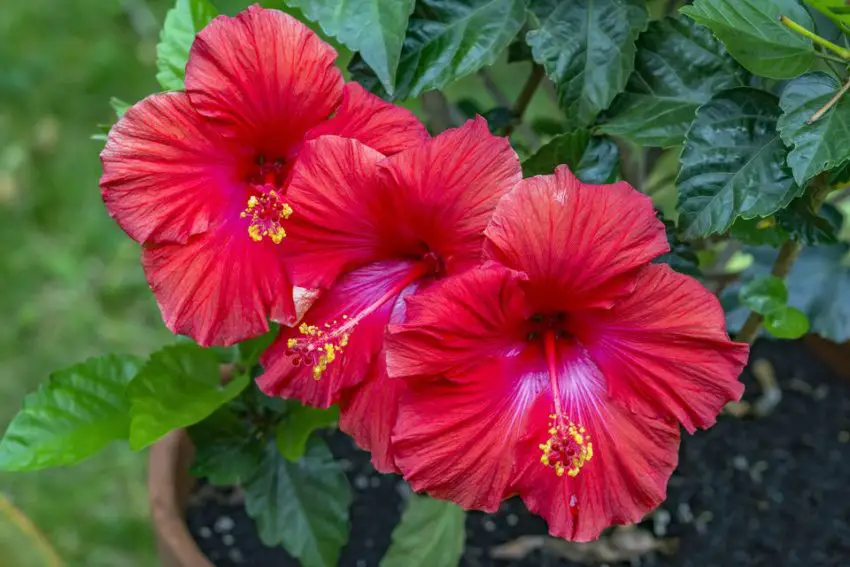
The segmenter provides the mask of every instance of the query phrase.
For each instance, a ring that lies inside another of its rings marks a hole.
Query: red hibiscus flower
[[[664,499],[668,479],[677,462],[678,420],[689,432],[712,425],[724,404],[740,397],[744,386],[736,380],[747,358],[748,346],[729,341],[718,301],[695,280],[649,261],[668,250],[663,226],[655,217],[650,200],[623,183],[606,186],[584,185],[563,166],[553,175],[526,179],[500,202],[486,231],[487,265],[443,281],[407,300],[406,323],[391,325],[386,354],[389,377],[407,377],[391,442],[397,464],[413,487],[471,508],[495,511],[502,499],[519,493],[530,510],[545,517],[553,535],[579,541],[592,540],[610,524],[636,522]]]
[[[385,380],[383,345],[386,324],[404,320],[404,297],[445,275],[456,274],[480,263],[485,228],[499,199],[521,180],[521,166],[507,140],[490,135],[485,121],[480,118],[443,133],[417,147],[387,158],[353,140],[330,136],[306,143],[292,176],[288,198],[297,215],[291,217],[290,265],[296,285],[326,289],[306,313],[299,328],[285,328],[261,360],[266,372],[257,381],[266,394],[296,398],[312,406],[325,407],[340,401],[342,428],[373,453],[373,462],[380,471],[395,471],[388,441],[396,415],[398,392],[404,382]]]
[[[288,324],[295,322],[292,289],[280,251],[290,214],[299,214],[287,197],[287,178],[305,141],[327,133],[354,138],[384,154],[392,154],[428,139],[424,127],[407,111],[384,102],[354,84],[345,85],[334,61],[337,53],[300,22],[282,12],[253,6],[234,18],[219,16],[199,33],[191,49],[186,70],[186,91],[152,95],[129,109],[112,130],[101,156],[104,170],[100,185],[106,206],[119,225],[137,242],[144,244],[143,264],[169,330],[191,336],[201,345],[230,344],[266,332],[269,319]]]

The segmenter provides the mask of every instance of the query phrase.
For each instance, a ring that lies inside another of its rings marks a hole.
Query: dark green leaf
[[[336,423],[339,418],[339,412],[336,406],[326,409],[320,409],[302,405],[296,401],[292,400],[283,420],[278,426],[276,432],[276,441],[279,452],[287,459],[291,461],[296,461],[304,455],[309,437],[317,429],[328,427]]]
[[[483,116],[487,122],[489,130],[493,133],[496,134],[508,126],[517,124],[518,122],[516,114],[509,108],[503,107],[495,107],[495,108],[488,110]]]
[[[184,427],[197,423],[211,414],[219,407],[239,394],[249,382],[248,375],[241,375],[222,387],[218,358],[215,353],[192,344],[185,343],[167,347],[153,354],[129,386],[127,392],[130,402],[130,445],[135,451],[148,446],[173,429]]]
[[[348,538],[348,520],[351,495],[347,480],[325,444],[320,439],[311,439],[306,456],[294,464],[281,456],[273,442],[267,445],[262,463],[252,476],[244,483],[246,512],[256,521],[260,537],[265,544],[272,546],[281,545],[305,567],[336,567],[340,552]]]
[[[411,15],[400,58],[394,92],[391,98],[400,99],[418,95],[424,91],[441,88],[454,81],[494,62],[520,30],[526,19],[526,0],[420,0]],[[354,57],[349,68],[353,77],[366,88],[388,98],[386,91],[382,93],[374,71],[361,57]]]
[[[508,47],[507,60],[510,63],[529,61],[532,59],[531,51],[524,38],[525,34],[523,29]]]
[[[395,87],[397,70],[409,17],[415,4],[415,0],[285,0],[288,5],[300,8],[306,17],[318,23],[326,34],[333,37],[353,51],[357,51],[363,59],[375,73],[387,92],[392,95]]]
[[[273,325],[271,329],[266,333],[257,337],[238,343],[239,358],[239,362],[248,369],[257,364],[260,357],[265,350],[269,347],[276,337],[278,332],[277,326]]]
[[[848,183],[850,183],[850,162],[847,165],[832,172],[829,178],[829,185],[838,185]]]
[[[724,44],[733,57],[754,74],[775,79],[789,79],[804,73],[814,61],[815,52],[811,41],[790,30],[780,22],[780,16],[785,15],[805,28],[812,29],[813,23],[807,11],[795,0],[695,0],[694,5],[682,7],[681,12],[710,28]]]
[[[560,105],[565,113],[569,128],[584,127],[592,124],[597,115],[611,104],[617,94],[623,90],[634,68],[635,40],[647,24],[647,12],[642,0],[574,0],[567,2],[552,0],[531,0],[531,9],[540,22],[540,27],[528,33],[527,38],[535,61],[543,65],[547,74],[557,86]]]
[[[805,314],[799,310],[792,307],[783,306],[768,313],[764,318],[764,327],[770,334],[778,338],[785,339],[796,339],[805,335],[809,329],[809,321]]]
[[[736,219],[730,229],[730,235],[735,239],[745,244],[761,246],[764,245],[778,248],[791,237],[790,233],[783,227],[779,225],[775,217],[769,217],[764,219],[760,218],[746,219],[740,218]]]
[[[592,137],[587,129],[579,129],[555,137],[522,163],[525,177],[546,174],[551,174],[556,166],[566,164],[584,183],[600,184],[613,183],[618,177],[619,155],[615,144],[608,139]]]
[[[130,356],[107,355],[89,360],[52,374],[47,382],[25,398],[21,410],[10,423],[0,444],[0,470],[32,470],[78,463],[99,451],[113,440],[126,438],[128,433],[129,409],[125,396],[126,386],[142,366],[142,359]]]
[[[625,92],[619,95],[606,115],[606,121],[600,128],[600,132],[625,138],[641,146],[671,147],[681,144],[698,107],[709,100],[716,91],[736,86],[742,86],[745,72],[729,55],[708,29],[684,17],[671,17],[650,24],[648,30],[638,38],[634,73],[630,77]]]
[[[701,276],[701,272],[699,268],[699,261],[697,256],[690,245],[679,238],[674,223],[661,219],[665,226],[668,243],[671,251],[655,259],[655,263],[667,263],[675,271],[695,277]]]
[[[680,225],[686,238],[695,238],[726,231],[737,217],[749,218],[769,216],[786,205],[802,191],[795,183],[785,163],[786,151],[776,131],[779,109],[776,97],[766,92],[746,87],[724,90],[698,109],[695,120],[687,134],[681,158],[681,168],[678,178]]]
[[[402,519],[393,532],[391,545],[380,563],[380,567],[457,567],[464,550],[465,532],[465,511],[451,502],[433,499],[426,496],[412,495],[406,506]]]
[[[187,428],[195,449],[195,453],[191,471],[194,477],[207,478],[210,483],[222,486],[234,485],[242,482],[253,474],[262,461],[265,447],[263,440],[258,438],[258,432],[253,430],[247,418],[236,413],[229,404],[220,408],[204,420]]]
[[[190,49],[197,33],[217,15],[217,10],[209,0],[176,0],[175,7],[167,13],[165,21],[157,48],[157,79],[164,90],[180,90],[184,88],[185,69]]]
[[[844,219],[839,209],[829,203],[823,204],[817,213],[813,211],[810,194],[806,194],[792,201],[787,208],[779,212],[776,216],[777,227],[789,234],[793,239],[808,245],[834,244],[838,242],[838,234],[841,229]]]
[[[763,275],[755,278],[742,285],[739,294],[739,298],[742,305],[755,312],[764,315],[776,310],[785,306],[788,300],[788,293],[784,281],[780,278],[770,275]]]
[[[788,164],[792,169],[796,182],[802,186],[819,173],[839,167],[850,160],[850,97],[845,96],[824,115],[812,124],[808,123],[812,116],[829,101],[841,86],[837,80],[822,72],[813,72],[804,75],[790,82],[784,89],[780,98],[780,106],[784,113],[777,124],[782,138],[786,145],[793,148],[788,157]]]

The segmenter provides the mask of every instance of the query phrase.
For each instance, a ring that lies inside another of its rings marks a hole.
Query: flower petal
[[[663,225],[656,217],[650,199],[636,191],[624,182],[601,186],[583,184],[564,166],[557,168],[554,175],[533,177],[523,181],[517,189],[502,199],[486,231],[487,239],[485,249],[490,257],[513,269],[527,273],[533,291],[530,295],[540,299],[540,310],[566,310],[594,305],[609,306],[616,296],[630,290],[630,273],[669,249]]]
[[[389,261],[371,264],[344,276],[312,305],[302,320],[303,332],[300,328],[282,328],[277,338],[260,359],[265,372],[257,380],[259,386],[267,395],[294,398],[314,407],[328,407],[339,400],[342,390],[356,385],[365,379],[375,359],[382,350],[386,325],[403,289],[408,286],[412,263],[400,261]],[[315,346],[309,352],[317,352],[327,341],[342,348],[335,351],[335,359],[328,363],[318,379],[313,378],[315,365],[295,361],[304,361],[304,350]],[[327,334],[322,338],[310,333],[309,325]],[[291,339],[302,341],[296,350],[288,345]]]
[[[526,301],[516,273],[498,265],[493,264],[448,278],[409,298],[407,323],[391,326],[387,341],[387,363],[391,377],[408,377],[428,375],[455,375],[490,358],[517,351],[522,345],[524,338],[520,324],[527,315],[525,308]]]
[[[355,139],[385,155],[391,155],[418,145],[429,138],[426,128],[413,113],[406,109],[387,102],[364,89],[358,83],[347,83],[343,90],[343,100],[333,117],[310,130],[306,136],[307,141],[323,135],[333,135]]]
[[[268,318],[284,324],[295,323],[295,309],[292,296],[292,289],[279,248],[268,239],[256,243],[250,238],[244,225],[238,219],[223,223],[206,233],[194,237],[186,244],[169,244],[149,246],[144,249],[142,261],[149,282],[155,294],[167,327],[175,333],[188,335],[203,346],[232,344],[268,332]]]
[[[603,530],[611,525],[637,522],[665,499],[667,482],[676,465],[679,439],[678,427],[671,421],[646,419],[631,413],[606,398],[602,375],[587,355],[579,349],[571,349],[560,359],[561,371],[559,375],[564,411],[574,423],[585,427],[585,442],[592,445],[592,458],[585,462],[576,476],[558,476],[553,469],[541,463],[541,445],[549,438],[553,402],[550,389],[545,389],[531,409],[526,422],[527,437],[520,445],[515,458],[517,474],[510,489],[518,492],[531,512],[541,515],[547,521],[551,535],[574,541],[589,541],[597,538]]]
[[[493,136],[483,118],[479,117],[458,128],[448,130],[418,146],[390,157],[381,164],[382,184],[386,193],[394,196],[395,206],[376,210],[376,222],[386,227],[387,236],[395,240],[399,249],[408,250],[425,244],[445,260],[447,273],[456,273],[480,263],[483,231],[499,200],[521,180],[521,166],[517,155],[506,138]]]
[[[196,110],[216,125],[226,136],[237,138],[260,151],[286,158],[291,150],[298,145],[308,130],[329,116],[340,102],[343,80],[340,71],[333,65],[337,52],[297,19],[277,10],[263,9],[255,5],[233,17],[218,16],[198,34],[191,48],[186,70],[186,90]]]
[[[409,389],[402,394],[398,417],[392,439],[398,467],[416,492],[425,491],[432,496],[453,501],[465,508],[495,512],[507,494],[514,464],[512,456],[525,428],[525,415],[536,394],[534,386],[540,382],[535,379],[525,380],[528,375],[539,375],[541,367],[535,368],[527,356],[516,355],[496,358],[481,364],[465,374],[462,381],[439,379],[407,381]]]
[[[152,95],[130,108],[112,129],[101,155],[104,170],[100,183],[103,199],[110,214],[128,235],[138,242],[186,242],[191,236],[206,231],[224,212],[229,195],[240,191],[242,185],[236,178],[235,155],[201,119],[192,108],[185,94],[176,92]]]
[[[726,332],[724,312],[716,298],[694,279],[675,272],[665,264],[645,266],[637,276],[635,292],[619,301],[609,310],[598,310],[581,315],[580,337],[605,375],[611,396],[635,411],[657,416],[675,416],[689,432],[714,425],[718,414],[727,402],[740,399],[744,388],[738,378],[747,360],[749,348],[747,344],[731,342]]]
[[[389,256],[383,249],[387,245],[381,242],[378,229],[374,224],[370,207],[381,207],[380,194],[375,188],[377,164],[383,155],[354,140],[332,136],[325,136],[304,144],[290,178],[287,198],[294,212],[287,225],[289,236],[285,245],[293,279],[297,285],[308,287],[329,287],[341,273]]]

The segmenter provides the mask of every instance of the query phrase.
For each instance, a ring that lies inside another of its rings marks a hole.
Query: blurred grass
[[[0,11],[0,275],[0,425],[4,430],[27,392],[32,391],[52,371],[91,356],[111,351],[145,354],[169,340],[138,264],[138,248],[113,223],[103,208],[98,189],[100,142],[89,139],[99,124],[110,124],[114,117],[107,101],[112,95],[132,103],[155,90],[155,47],[160,24],[172,0],[78,0],[61,3],[51,0],[6,1]],[[78,467],[27,474],[0,474],[0,491],[35,523],[69,566],[93,567],[148,567],[156,564],[144,485],[146,457],[117,445]],[[528,74],[528,64],[509,66],[501,63],[492,73],[513,100]],[[450,87],[450,99],[472,98],[485,110],[494,105],[474,75]],[[530,113],[537,115],[552,112],[553,103],[539,92]],[[231,14],[248,4],[247,0],[217,0],[220,10]]]

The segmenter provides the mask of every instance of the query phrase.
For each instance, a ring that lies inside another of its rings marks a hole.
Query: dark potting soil
[[[773,366],[784,397],[771,415],[756,419],[723,416],[713,429],[683,438],[679,467],[670,480],[667,501],[639,526],[665,543],[665,553],[654,551],[607,564],[657,567],[850,567],[850,382],[834,376],[799,343],[760,343],[755,347],[751,360],[767,359]],[[366,453],[358,450],[347,436],[337,432],[327,437],[334,455],[342,462],[355,493],[351,516],[351,538],[340,559],[339,567],[377,567],[390,542],[391,531],[399,520],[408,487],[397,476],[376,474]],[[207,486],[197,492],[188,510],[188,526],[199,545],[217,567],[300,567],[284,550],[267,548],[260,543],[251,519],[245,514],[238,491]],[[492,548],[523,536],[546,534],[545,522],[527,512],[519,499],[511,499],[496,514],[470,513],[467,520],[467,547],[459,567],[576,567],[580,565],[545,547],[507,561],[492,559]],[[747,385],[746,399],[754,400],[761,392],[748,370],[743,378]]]

